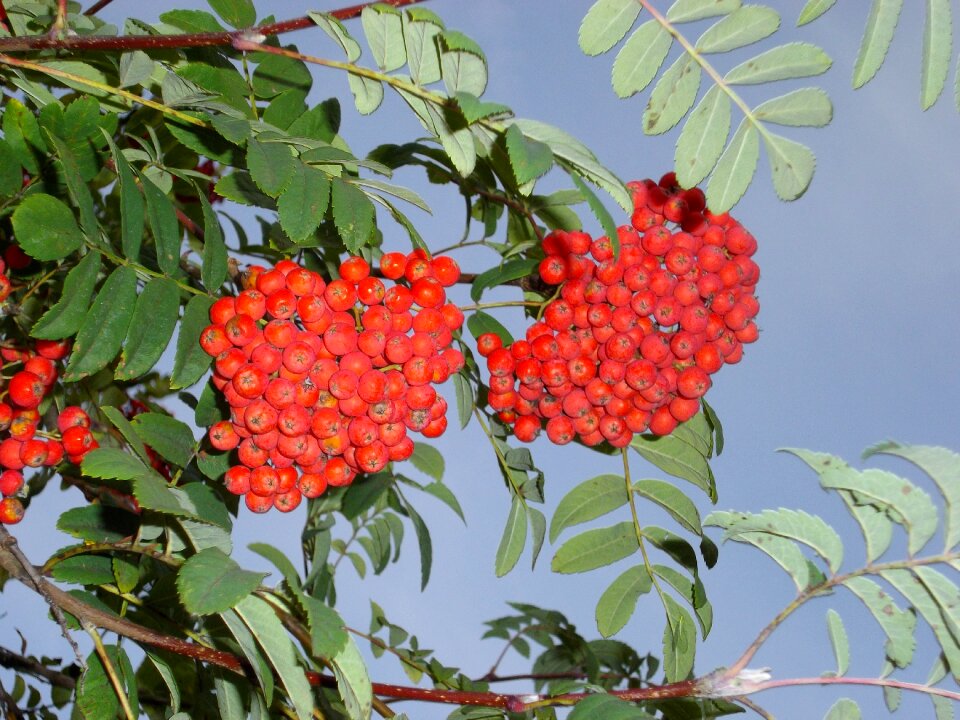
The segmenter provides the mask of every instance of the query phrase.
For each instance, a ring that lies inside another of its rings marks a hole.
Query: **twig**
[[[750,692],[757,692],[782,687],[791,687],[815,685],[840,685],[886,687],[912,691],[930,695],[943,697],[955,701],[960,701],[960,693],[936,687],[886,678],[830,677],[811,677],[809,678],[797,678],[777,680],[771,680],[757,684]]]
[[[53,599],[48,591],[49,585],[38,573],[32,564],[19,548],[16,538],[9,533],[4,527],[0,526],[0,554],[7,553],[49,606],[56,621],[60,627],[63,635],[70,645],[81,668],[86,669],[86,662],[76,642],[70,632],[60,606]]]
[[[3,709],[4,718],[11,720],[23,720],[24,717],[20,709],[17,705],[15,700],[8,693],[0,682],[0,705]]]
[[[87,16],[91,16],[95,14],[108,5],[113,1],[111,0],[99,0],[89,8],[82,13]]]
[[[70,675],[59,671],[53,670],[31,658],[25,657],[0,646],[0,666],[16,671],[22,672],[44,680],[54,686],[72,690],[76,687],[76,679]]]

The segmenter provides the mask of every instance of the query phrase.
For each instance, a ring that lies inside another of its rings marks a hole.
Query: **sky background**
[[[819,162],[811,189],[797,203],[781,203],[771,189],[765,155],[754,184],[733,213],[759,240],[761,335],[739,364],[718,372],[708,398],[723,422],[727,448],[712,464],[719,485],[719,509],[799,508],[824,516],[846,540],[848,569],[862,558],[862,538],[837,498],[820,492],[815,474],[777,448],[798,447],[833,453],[855,464],[864,448],[885,439],[958,448],[960,393],[956,309],[960,304],[957,200],[958,122],[951,90],[927,113],[919,111],[921,12],[905,13],[886,64],[872,84],[854,93],[849,82],[867,10],[865,3],[843,3],[809,27],[793,28],[801,2],[768,2],[785,16],[776,43],[801,39],[821,45],[835,60],[825,77],[746,89],[744,95],[752,105],[800,86],[819,85],[831,92],[835,118],[827,129],[782,131],[814,148]],[[454,423],[437,445],[447,457],[446,481],[463,504],[467,526],[430,497],[416,498],[434,537],[434,579],[421,594],[417,553],[411,530],[400,563],[361,583],[349,569],[340,573],[338,609],[351,626],[367,627],[370,599],[377,600],[391,620],[413,632],[447,664],[460,665],[470,676],[484,675],[501,649],[500,641],[479,641],[484,621],[508,613],[507,600],[529,602],[564,612],[588,638],[595,637],[595,601],[626,564],[582,575],[551,574],[548,564],[557,547],[545,546],[536,570],[529,570],[529,548],[512,574],[496,580],[493,559],[511,501],[486,440],[475,422],[461,433]],[[614,53],[587,59],[577,48],[577,30],[590,2],[544,0],[435,0],[426,6],[479,43],[488,56],[490,82],[484,99],[508,104],[518,116],[551,122],[582,140],[623,180],[658,177],[672,167],[676,130],[661,137],[644,137],[640,123],[647,92],[623,102],[612,93],[609,76]],[[718,565],[703,576],[715,614],[715,629],[698,653],[697,674],[734,661],[762,627],[793,597],[793,584],[766,557],[747,547],[723,547]],[[843,594],[813,603],[784,626],[751,664],[771,667],[775,677],[814,676],[835,667],[823,619],[828,606],[841,611],[854,647],[850,675],[877,676],[883,660],[880,630],[855,599]],[[372,118],[361,119],[353,109],[343,75],[316,68],[313,100],[341,96],[345,116],[341,132],[359,156],[384,142],[401,142],[423,134],[419,123],[398,99],[391,96]],[[619,462],[574,446],[558,448],[541,439],[531,449],[546,475],[547,517],[565,492],[596,473],[619,472]],[[462,202],[456,192],[427,185],[421,173],[408,172],[394,178],[423,194],[434,214],[411,213],[431,247],[449,246],[462,232]],[[62,654],[70,651],[41,613],[24,613],[21,603],[39,601],[18,588],[0,597],[0,645],[19,648],[15,627],[24,632],[34,653]],[[243,549],[250,542],[268,540],[298,559],[302,508],[292,518],[242,513],[236,525],[235,557],[251,569],[268,569],[263,560]],[[52,492],[35,504],[17,533],[27,554],[37,562],[70,540],[53,529],[56,518],[77,496]],[[841,693],[809,688],[771,691],[753,698],[780,719],[821,717]],[[663,617],[656,595],[646,595],[619,639],[659,656]],[[116,0],[101,16],[114,22],[131,13],[147,21],[171,7],[205,7],[204,3],[138,3]],[[311,54],[340,58],[321,31],[304,31],[284,38]],[[280,19],[337,7],[284,0],[259,4]],[[904,678],[923,681],[936,655],[922,627],[922,649]],[[884,716],[879,690],[843,692],[862,701],[866,717]],[[497,262],[493,253],[481,251],[458,255],[465,271],[482,271]],[[771,41],[715,59],[721,72],[775,43]],[[394,662],[375,662],[371,673],[378,681],[406,682]],[[901,716],[932,717],[927,698],[904,698]],[[406,235],[388,217],[380,223],[390,247],[405,248]],[[655,507],[640,504],[641,522],[675,527]],[[412,717],[444,717],[447,709],[401,704]],[[665,476],[634,455],[633,478]],[[526,325],[518,309],[496,314],[513,331]],[[872,460],[869,465],[888,467],[925,482],[905,464]],[[510,655],[499,671],[520,673],[530,665]],[[708,500],[690,485],[684,486],[705,516]],[[544,190],[570,186],[556,173],[542,182]],[[581,205],[586,228],[600,235],[598,224]],[[254,229],[252,214],[236,213]],[[619,224],[627,219],[609,203]],[[614,512],[605,524],[625,519]],[[349,28],[361,37],[359,20]],[[695,38],[701,28],[684,27]]]

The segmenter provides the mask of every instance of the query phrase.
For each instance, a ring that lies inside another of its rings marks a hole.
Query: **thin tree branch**
[[[91,16],[95,14],[105,7],[109,5],[113,0],[99,0],[89,8],[82,13],[87,16]]]
[[[63,672],[53,670],[31,658],[20,655],[4,647],[0,647],[0,666],[45,680],[51,685],[71,690],[76,687],[76,678]]]
[[[6,720],[23,720],[24,717],[20,709],[17,705],[15,700],[8,693],[0,682],[0,707],[3,711],[3,715]]]
[[[247,29],[233,31],[147,36],[96,36],[92,35],[56,38],[42,35],[0,38],[0,52],[22,52],[40,49],[52,49],[72,51],[120,51],[219,46],[231,45],[236,38],[277,35],[316,26],[310,15]],[[332,11],[328,14],[340,20],[356,18],[366,6],[379,3],[369,2]],[[419,3],[425,0],[377,0],[395,7],[402,7]],[[84,13],[89,16],[108,4],[110,0],[101,0]]]
[[[764,681],[749,689],[751,693],[782,687],[790,687],[816,685],[822,686],[834,685],[886,687],[917,692],[930,695],[943,697],[955,701],[960,701],[960,693],[936,687],[886,678],[830,677],[812,677],[808,678],[798,678]]]

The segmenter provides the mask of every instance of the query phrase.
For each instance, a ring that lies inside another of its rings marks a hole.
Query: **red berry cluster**
[[[446,300],[445,288],[457,282],[461,271],[454,260],[416,251],[410,254],[388,253],[381,258],[381,275],[396,282],[390,287],[370,273],[370,265],[361,257],[350,257],[339,266],[339,278],[326,283],[318,274],[286,259],[269,270],[255,265],[244,277],[244,289],[238,296],[221,298],[210,309],[212,324],[204,330],[199,343],[215,359],[213,381],[231,407],[231,419],[214,424],[208,433],[212,445],[219,450],[236,450],[239,462],[226,473],[225,482],[231,492],[245,495],[246,505],[255,512],[293,510],[303,497],[317,497],[328,487],[351,484],[357,473],[376,473],[389,462],[407,459],[414,449],[410,431],[434,438],[445,431],[447,403],[433,388],[464,367],[463,353],[449,345],[464,319],[461,310]]]
[[[716,215],[706,210],[704,194],[698,189],[682,190],[671,172],[657,183],[651,180],[629,183],[635,208],[630,226],[618,227],[620,250],[618,258],[608,237],[593,240],[587,233],[556,231],[544,238],[542,245],[546,255],[538,270],[545,283],[560,286],[559,296],[546,305],[541,320],[527,329],[526,338],[504,348],[498,335],[487,334],[478,338],[479,352],[486,357],[490,376],[489,404],[523,441],[535,440],[545,420],[546,434],[555,444],[565,444],[577,437],[588,446],[606,441],[615,447],[628,446],[634,434],[646,431],[665,436],[698,412],[701,398],[711,385],[710,375],[742,358],[742,344],[757,340],[755,287],[760,270],[751,257],[757,249],[756,239],[728,214]]]
[[[54,386],[59,374],[56,362],[64,357],[69,350],[68,343],[61,341],[37,340],[32,350],[4,347],[0,348],[4,371],[19,367],[10,378],[0,397],[0,469],[0,524],[18,523],[23,515],[23,506],[16,496],[24,487],[23,471],[27,468],[58,465],[65,458],[78,465],[87,452],[99,446],[90,430],[90,418],[80,407],[70,406],[63,409],[56,420],[56,432],[40,428],[42,420],[38,407]]]

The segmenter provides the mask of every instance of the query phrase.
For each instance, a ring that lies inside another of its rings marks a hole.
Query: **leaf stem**
[[[817,685],[821,686],[838,685],[884,687],[918,692],[930,695],[943,697],[955,701],[960,701],[960,692],[945,689],[917,683],[906,682],[888,678],[832,677],[810,677],[764,681],[751,689],[751,693],[782,687],[791,687]]]
[[[463,313],[493,308],[508,307],[539,307],[543,305],[544,301],[499,301],[463,306],[458,307]]]

